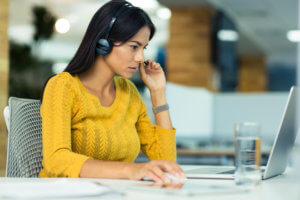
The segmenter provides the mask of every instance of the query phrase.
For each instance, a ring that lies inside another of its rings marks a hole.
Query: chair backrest
[[[9,97],[9,115],[10,113],[9,122],[7,148],[6,177],[39,177],[39,173],[42,168],[42,122],[40,114],[40,101],[38,100],[18,98],[14,97]]]

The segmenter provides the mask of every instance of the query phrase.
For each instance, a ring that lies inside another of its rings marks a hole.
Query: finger
[[[186,178],[186,174],[185,173],[182,169],[183,168],[179,168],[181,167],[176,164],[174,167],[174,169],[181,179],[182,178]]]
[[[151,65],[152,63],[151,68],[156,70],[161,68],[160,64],[156,62],[153,62],[152,60]]]
[[[160,167],[154,167],[152,170],[155,174],[157,176],[162,180],[165,182],[171,182],[171,179],[164,173]]]
[[[145,67],[144,63],[141,63],[139,66],[139,70],[141,77],[144,77],[146,74]]]
[[[183,183],[178,183],[174,185],[174,188],[179,189],[181,189],[183,187]]]
[[[181,170],[177,163],[176,162],[172,162],[166,161],[167,162],[163,162],[162,165],[162,166],[166,172],[170,173],[175,177],[180,178],[184,176],[180,173],[184,172],[182,171]]]
[[[159,68],[159,63],[157,63],[153,61],[149,62],[150,65],[149,65],[152,70],[160,69]]]
[[[159,183],[163,183],[164,181],[158,176],[154,173],[153,172],[149,172],[146,176],[150,177],[153,181]]]
[[[162,161],[160,164],[160,166],[164,171],[169,173],[173,175],[175,177],[179,177],[179,175],[176,170],[177,169],[173,167],[171,163],[171,162],[166,161]]]
[[[169,188],[178,189],[182,188],[183,184],[181,183],[182,184],[176,183],[172,183],[167,186]]]
[[[155,69],[157,70],[161,69],[161,67],[159,63],[155,63]]]
[[[180,174],[180,176],[185,178],[186,176],[184,172],[180,166],[175,162],[173,166],[174,170],[178,173]]]
[[[156,72],[163,72],[163,70],[160,64],[161,63],[155,63],[153,67],[153,68],[155,71]]]
[[[184,172],[180,166],[175,162],[171,162],[170,164],[174,171],[176,171],[176,173],[177,173],[181,176],[185,175]]]

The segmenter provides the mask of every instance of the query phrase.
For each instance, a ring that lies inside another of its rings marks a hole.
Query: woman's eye
[[[146,46],[142,49],[146,50],[148,48]]]
[[[130,45],[130,47],[134,50],[136,50],[138,47],[134,45]]]

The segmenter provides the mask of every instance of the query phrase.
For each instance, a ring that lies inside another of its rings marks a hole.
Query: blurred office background
[[[167,97],[173,124],[177,129],[178,162],[192,164],[233,164],[233,126],[235,122],[254,121],[262,124],[263,156],[267,157],[279,126],[290,87],[297,84],[297,43],[300,37],[298,30],[298,0],[285,1],[279,0],[184,0],[128,0],[133,4],[142,8],[149,14],[157,29],[156,34],[145,51],[145,58],[160,62],[167,75]],[[7,103],[7,97],[12,96],[39,99],[42,87],[49,76],[63,71],[78,47],[91,17],[108,0],[0,0],[0,38],[4,45],[0,47],[1,93],[1,110]],[[138,88],[148,108],[148,113],[153,120],[150,97],[137,72],[132,79]],[[6,136],[4,122],[1,114],[1,140],[0,171],[5,168],[5,144]],[[139,161],[144,160],[141,155]]]

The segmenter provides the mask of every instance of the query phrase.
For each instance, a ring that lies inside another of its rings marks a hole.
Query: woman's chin
[[[125,74],[120,74],[118,75],[124,78],[129,79],[133,77],[133,74],[131,73],[125,73],[127,74],[123,73]]]

